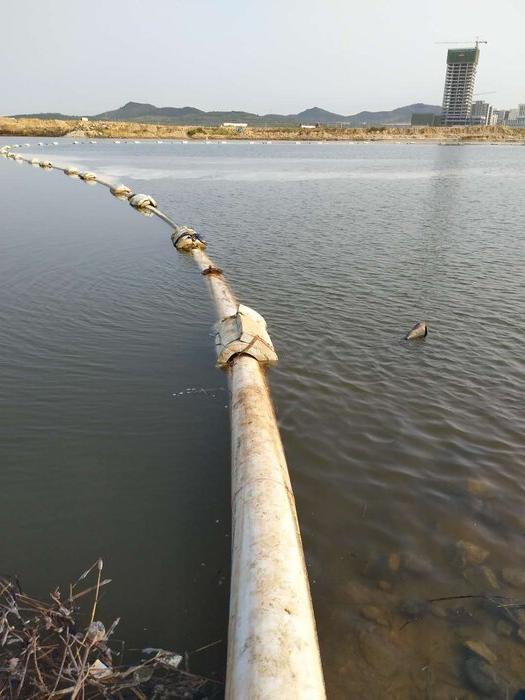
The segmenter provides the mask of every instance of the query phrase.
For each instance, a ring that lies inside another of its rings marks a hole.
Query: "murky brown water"
[[[525,607],[501,607],[501,602],[525,602],[524,414],[525,210],[525,148],[518,146],[219,144],[128,144],[64,145],[45,148],[54,159],[113,174],[139,191],[151,192],[179,222],[194,224],[209,241],[211,253],[225,269],[241,298],[265,315],[282,361],[271,377],[301,523],[330,698],[434,698],[513,697],[525,684]],[[137,216],[100,189],[0,160],[0,177],[5,195],[0,280],[3,486],[0,499],[2,570],[16,570],[42,587],[69,579],[102,551],[115,582],[106,609],[126,619],[124,631],[134,645],[193,649],[225,636],[229,540],[227,399],[223,378],[214,369],[209,327],[214,317],[202,281],[185,259],[174,254],[163,226]],[[401,338],[414,321],[428,318],[431,331],[425,340],[406,344]],[[220,645],[196,666],[210,673],[223,671],[224,647]],[[486,668],[478,662],[480,652],[490,659]]]

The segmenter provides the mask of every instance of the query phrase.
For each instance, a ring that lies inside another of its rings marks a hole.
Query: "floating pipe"
[[[315,622],[294,499],[285,456],[263,366],[248,354],[238,354],[228,364],[231,398],[232,498],[232,562],[227,664],[226,700],[318,700],[326,698]],[[239,305],[222,273],[205,276],[220,320],[238,313]],[[202,272],[213,263],[202,249],[193,249],[192,254]]]
[[[233,535],[226,696],[228,700],[250,699],[255,700],[317,700],[325,697],[324,685],[313,611],[295,505],[283,448],[263,368],[255,359],[246,355],[240,355],[231,362],[232,515]]]
[[[226,694],[226,700],[322,700],[326,697],[314,617],[294,499],[283,448],[266,378],[264,363],[249,355],[250,348],[231,356],[224,365],[229,377],[231,396],[232,482],[232,574],[230,600]],[[213,270],[216,274],[204,274],[217,311],[220,329],[224,321],[247,314],[255,334],[262,321],[261,336],[267,337],[264,319],[257,314],[250,319],[248,308],[240,307],[226,280],[204,251],[202,243],[189,251],[202,272]],[[156,202],[148,195],[131,195],[128,201],[137,209],[156,209]],[[267,365],[275,359],[270,340]],[[41,161],[39,166],[60,169],[47,161]],[[162,213],[161,218],[172,226],[172,220]],[[174,227],[179,237],[184,228]],[[81,173],[79,177],[85,178],[92,173]],[[254,335],[254,342],[264,339]]]

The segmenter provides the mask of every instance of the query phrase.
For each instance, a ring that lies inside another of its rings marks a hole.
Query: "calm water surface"
[[[491,697],[510,697],[525,684],[525,644],[517,634],[525,616],[521,608],[502,609],[492,603],[495,595],[525,601],[525,519],[523,475],[525,464],[525,229],[525,147],[386,144],[74,144],[66,140],[41,149],[32,141],[23,151],[109,175],[155,197],[178,222],[194,225],[208,241],[211,254],[226,271],[241,299],[265,315],[281,360],[271,379],[299,512],[330,698],[474,698],[481,690],[480,671],[464,641],[484,642],[494,653]],[[0,179],[3,195],[0,270],[0,411],[2,487],[0,491],[0,570],[18,573],[34,593],[71,580],[100,555],[113,582],[103,602],[106,618],[122,616],[120,634],[131,647],[158,646],[190,651],[217,640],[224,642],[191,657],[193,669],[221,677],[224,671],[230,545],[228,403],[225,378],[215,368],[210,328],[215,318],[204,285],[188,257],[175,254],[163,224],[141,217],[102,188],[0,159]],[[403,334],[420,319],[429,319],[430,333],[424,341],[402,342]]]

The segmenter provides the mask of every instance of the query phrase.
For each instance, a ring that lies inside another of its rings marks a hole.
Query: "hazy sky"
[[[434,42],[474,40],[477,35],[490,42],[482,47],[476,90],[495,94],[479,96],[501,108],[525,102],[525,0],[295,0],[5,0],[0,0],[0,64],[2,71],[0,114],[49,111],[89,115],[121,106],[128,101],[150,102],[158,106],[194,106],[204,109],[243,109],[259,113],[294,113],[315,105],[347,115],[365,109],[388,109],[415,102],[441,104],[447,46]]]

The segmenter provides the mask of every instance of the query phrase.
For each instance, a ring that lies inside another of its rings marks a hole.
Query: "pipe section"
[[[326,698],[315,622],[294,499],[285,456],[264,368],[257,360],[247,354],[238,354],[231,359],[228,367],[231,395],[232,509],[232,561],[226,695],[227,700],[319,700]],[[220,320],[237,314],[239,304],[222,274],[205,276]],[[191,252],[201,272],[214,263],[202,249],[196,249]]]
[[[294,500],[283,448],[264,371],[255,358],[240,354],[231,362],[232,492],[232,521],[233,525],[232,564],[226,698],[230,700],[248,699],[253,700],[320,700],[325,694],[315,623]]]

